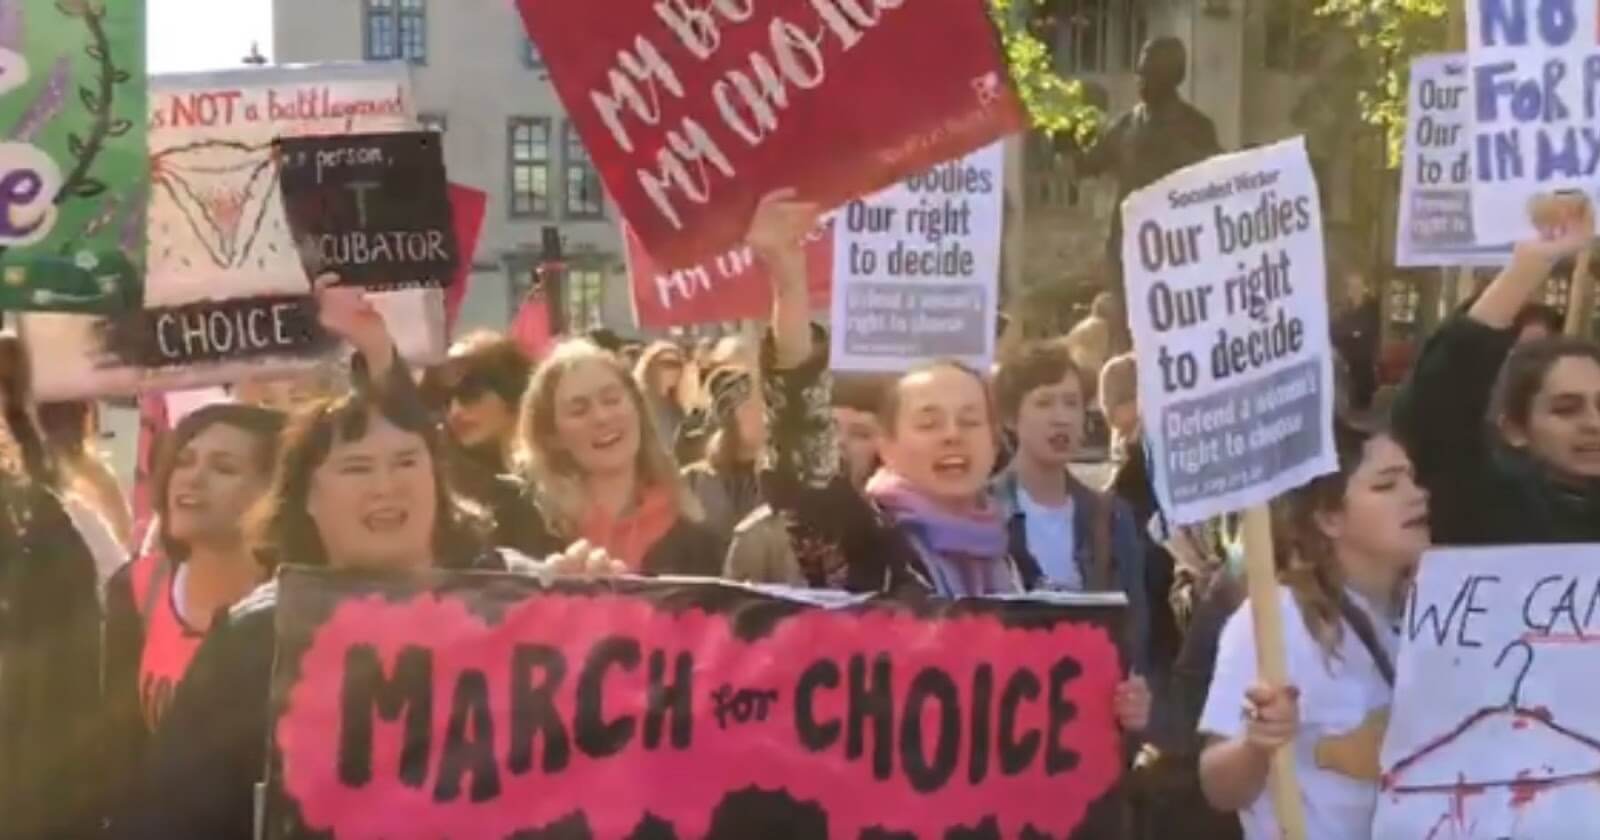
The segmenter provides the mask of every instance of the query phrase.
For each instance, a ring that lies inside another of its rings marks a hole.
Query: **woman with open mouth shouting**
[[[581,539],[601,548],[635,574],[716,576],[722,567],[718,539],[703,525],[701,508],[683,480],[650,411],[646,395],[618,357],[586,339],[564,341],[536,368],[520,412],[518,439],[520,470],[529,490],[534,534],[514,547],[541,557]]]
[[[987,491],[998,449],[998,419],[983,375],[955,362],[936,362],[912,369],[886,390],[882,411],[881,468],[868,480],[864,492],[856,491],[843,471],[832,414],[826,338],[811,323],[803,238],[814,225],[819,208],[795,201],[791,190],[765,196],[756,211],[746,239],[771,273],[774,297],[772,333],[762,350],[763,382],[767,392],[769,448],[763,475],[769,502],[794,520],[796,556],[812,586],[840,586],[856,591],[921,589],[949,599],[1017,594],[1026,590],[1023,574],[1009,552],[1006,519]],[[1151,696],[1142,678],[1135,677],[1118,685],[1115,706],[1123,728],[1142,731],[1148,720]]]
[[[488,528],[458,503],[443,467],[440,438],[397,356],[382,319],[359,289],[330,288],[325,277],[317,287],[322,326],[357,347],[355,389],[346,396],[315,403],[288,423],[274,480],[257,513],[256,556],[268,572],[285,562],[384,575],[405,575],[438,568],[612,575],[618,569],[605,554],[581,543],[541,564],[486,543]],[[253,793],[265,770],[271,670],[275,647],[276,585],[269,582],[237,604],[203,642],[155,738],[141,788],[116,836],[146,838],[252,838]]]
[[[158,453],[153,483],[156,537],[151,548],[115,573],[107,585],[104,680],[111,725],[105,756],[114,786],[120,787],[133,779],[150,733],[155,730],[214,619],[261,583],[264,572],[248,548],[242,520],[269,488],[284,418],[278,411],[227,403],[201,407],[178,422]]]

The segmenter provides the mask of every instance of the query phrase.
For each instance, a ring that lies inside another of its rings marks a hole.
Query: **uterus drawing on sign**
[[[299,292],[309,290],[289,234],[279,187],[279,166],[270,143],[250,144],[226,140],[206,140],[162,150],[151,156],[151,175],[154,188],[149,217],[150,274],[146,305],[177,305],[215,297]]]
[[[1437,803],[1437,818],[1429,815],[1430,827],[1423,840],[1553,840],[1590,835],[1572,833],[1576,814],[1591,814],[1600,809],[1600,740],[1564,726],[1547,707],[1525,707],[1521,702],[1521,686],[1533,664],[1534,653],[1528,641],[1518,640],[1505,647],[1496,666],[1505,664],[1514,652],[1524,655],[1506,703],[1479,709],[1436,738],[1399,760],[1380,780],[1380,796],[1392,798],[1393,803]],[[1430,804],[1423,809],[1434,814]]]

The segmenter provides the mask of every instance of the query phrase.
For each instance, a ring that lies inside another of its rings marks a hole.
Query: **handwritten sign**
[[[831,208],[1022,128],[1023,112],[1010,84],[983,0],[948,0],[935,4],[882,0],[821,0],[775,4],[736,0],[622,0],[598,15],[587,0],[517,0],[519,8],[565,106],[611,194],[659,266],[668,270],[691,266],[737,246],[760,196],[779,188],[798,187],[804,198]]]
[[[281,186],[288,222],[310,277],[326,271],[338,272],[343,283],[375,289],[449,285],[460,259],[453,230],[442,145],[436,132],[407,132],[279,139]]]
[[[408,70],[402,66],[323,65],[153,77],[150,81],[148,165],[152,174],[145,235],[150,247],[142,309],[110,319],[51,313],[30,314],[21,319],[20,334],[30,350],[35,387],[41,399],[72,399],[224,384],[246,378],[307,370],[324,361],[337,345],[320,336],[307,316],[310,287],[282,201],[274,143],[281,137],[414,131],[415,119]],[[438,360],[445,348],[442,292],[436,288],[378,292],[374,296],[406,358],[420,364]],[[274,310],[296,296],[303,299],[288,309]],[[300,312],[285,322],[274,315]]]
[[[1562,545],[1433,550],[1425,557],[1407,607],[1392,708],[1381,756],[1382,782],[1372,837],[1491,838],[1555,838],[1571,835],[1576,814],[1594,813],[1600,802],[1600,708],[1592,702],[1592,675],[1600,663],[1600,546]]]
[[[1270,146],[1218,158],[1181,170],[1128,197],[1123,206],[1125,223],[1123,249],[1130,315],[1139,367],[1140,410],[1150,443],[1153,484],[1166,516],[1183,524],[1260,503],[1336,468],[1332,437],[1333,387],[1319,193],[1301,137]]]
[[[1469,0],[1468,7],[1468,55],[1472,79],[1473,220],[1481,244],[1502,244],[1521,240],[1535,234],[1528,217],[1529,203],[1537,194],[1558,189],[1579,189],[1593,198],[1600,193],[1600,65],[1600,0]]]
[[[146,189],[144,2],[102,3],[10,0],[0,4],[0,123],[6,134],[0,145],[0,281],[0,309],[110,313],[137,307],[140,302]]]
[[[896,372],[938,358],[957,358],[980,370],[988,370],[994,353],[1003,198],[1003,149],[997,142],[961,159],[942,164],[875,195],[850,202],[837,216],[831,362],[835,370],[864,372]]]
[[[1422,55],[1412,60],[1407,113],[1408,121],[1402,169],[1401,193],[1396,240],[1396,264],[1403,267],[1447,267],[1467,265],[1502,265],[1509,261],[1509,249],[1503,246],[1479,246],[1473,222],[1472,191],[1471,94],[1465,54]]]
[[[633,837],[648,814],[683,838],[857,838],[874,827],[940,839],[951,828],[989,823],[1004,837],[1021,837],[1027,825],[1056,838],[1112,837],[1121,821],[1117,792],[1122,752],[1111,701],[1121,670],[1115,628],[1123,616],[1117,600],[971,602],[917,607],[854,599],[826,608],[717,583],[623,581],[545,585],[524,576],[439,574],[429,581],[355,579],[324,570],[289,569],[280,580],[267,829],[269,838],[420,836],[493,840],[546,829],[607,840]]]
[[[627,264],[637,324],[643,329],[660,330],[672,327],[768,318],[772,312],[771,280],[764,265],[746,245],[695,265],[672,271],[660,271],[630,227],[624,226]],[[831,298],[834,238],[832,222],[820,225],[806,241],[808,282],[812,307],[825,312]]]

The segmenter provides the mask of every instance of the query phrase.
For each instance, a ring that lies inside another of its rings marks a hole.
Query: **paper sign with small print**
[[[1530,202],[1540,194],[1560,190],[1579,190],[1594,199],[1600,194],[1600,0],[1465,0],[1468,20],[1468,58],[1472,80],[1472,190],[1474,222],[1480,244],[1505,244],[1528,238],[1536,233],[1529,217]]]
[[[1181,525],[1264,502],[1337,467],[1331,429],[1334,389],[1325,285],[1324,251],[1319,192],[1301,137],[1270,146],[1221,157],[1181,170],[1128,197],[1122,208],[1125,221],[1123,248],[1128,305],[1139,369],[1139,401],[1156,494],[1167,517]]]
[[[788,0],[779,3],[744,0],[614,0],[598,14],[593,0],[516,0],[563,104],[616,203],[661,269],[688,267],[738,246],[761,197],[781,188],[798,188],[802,198],[830,209],[1024,128],[1024,111],[1010,81],[987,0]]]
[[[290,138],[279,139],[280,183],[288,223],[309,276],[337,272],[343,284],[379,289],[449,285],[459,260],[450,209],[447,179],[439,136],[431,131]]]
[[[942,358],[958,359],[980,370],[988,370],[994,354],[998,313],[998,278],[1003,208],[1003,148],[997,142],[965,157],[936,166],[878,194],[850,202],[836,215],[835,228],[831,366],[840,371],[886,373],[903,371],[920,363]]]
[[[1443,267],[1505,264],[1509,259],[1510,249],[1503,245],[1479,245],[1473,220],[1472,196],[1471,94],[1465,54],[1422,55],[1412,60],[1396,245],[1396,265],[1404,267]]]

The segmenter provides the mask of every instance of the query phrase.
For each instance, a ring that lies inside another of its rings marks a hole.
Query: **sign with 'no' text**
[[[1122,748],[1111,700],[1122,673],[1117,637],[1124,611],[1120,597],[1082,597],[1075,601],[985,601],[912,605],[854,598],[823,606],[719,583],[628,580],[545,584],[526,576],[440,573],[427,582],[355,578],[326,570],[288,569],[280,579],[267,837],[448,837],[460,840],[491,840],[526,835],[596,838],[859,838],[883,829],[938,840],[962,825],[1019,838],[1030,825],[1046,836],[1081,840],[1112,835],[1121,818],[1118,789]]]

